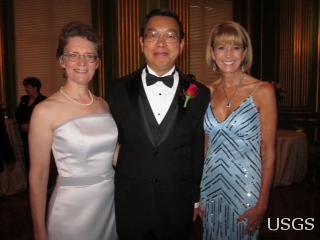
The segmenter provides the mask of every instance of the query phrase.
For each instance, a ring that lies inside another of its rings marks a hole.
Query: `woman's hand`
[[[266,209],[267,208],[260,208],[256,206],[248,210],[242,215],[238,218],[238,222],[242,222],[243,220],[247,218],[247,225],[245,229],[245,234],[250,235],[254,235],[257,230],[259,230],[261,222],[262,222]]]

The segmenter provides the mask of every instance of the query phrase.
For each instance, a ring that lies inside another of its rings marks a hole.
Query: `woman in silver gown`
[[[61,29],[56,56],[67,77],[65,85],[45,100],[36,106],[31,118],[29,138],[30,144],[31,168],[29,177],[30,181],[30,196],[35,239],[82,240],[117,240],[113,199],[114,195],[114,180],[113,160],[115,155],[118,133],[117,128],[110,112],[108,104],[101,98],[93,95],[87,87],[99,65],[101,53],[101,40],[93,29],[87,25],[80,22],[71,22]],[[46,204],[47,188],[51,150],[54,156],[59,176],[46,213]]]
[[[263,82],[245,73],[252,65],[252,48],[248,34],[242,26],[234,22],[225,22],[213,28],[207,47],[207,54],[206,59],[209,66],[213,67],[213,70],[220,74],[220,78],[208,86],[211,91],[211,99],[204,120],[207,150],[201,185],[201,204],[200,215],[203,219],[203,239],[208,240],[228,239],[232,240],[241,239],[254,239],[258,237],[259,227],[267,207],[269,193],[272,183],[275,155],[275,140],[277,120],[276,100],[273,87],[267,82]]]

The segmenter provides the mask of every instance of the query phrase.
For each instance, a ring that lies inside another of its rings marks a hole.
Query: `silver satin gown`
[[[115,223],[114,202],[114,171],[112,165],[113,157],[118,135],[118,131],[115,122],[110,114],[96,114],[74,118],[64,122],[55,128],[52,149],[59,175],[57,182],[48,207],[47,227],[50,240],[113,240],[117,239]]]

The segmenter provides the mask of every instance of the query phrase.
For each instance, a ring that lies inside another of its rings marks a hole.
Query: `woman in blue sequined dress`
[[[208,86],[211,91],[211,100],[204,119],[204,125],[207,147],[201,186],[201,205],[200,215],[203,221],[203,239],[209,240],[228,239],[232,240],[241,239],[257,239],[259,234],[259,227],[267,207],[269,194],[273,178],[275,155],[275,140],[277,120],[276,100],[273,87],[267,82],[263,82],[245,73],[252,65],[252,46],[246,30],[236,22],[225,22],[213,28],[208,42],[206,59],[208,64],[215,72],[220,73],[220,78]]]

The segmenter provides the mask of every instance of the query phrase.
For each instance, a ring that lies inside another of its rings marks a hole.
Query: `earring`
[[[241,71],[244,72],[245,72],[245,68],[243,62],[241,64]]]
[[[217,67],[215,62],[213,62],[212,70],[215,72],[217,69]]]

